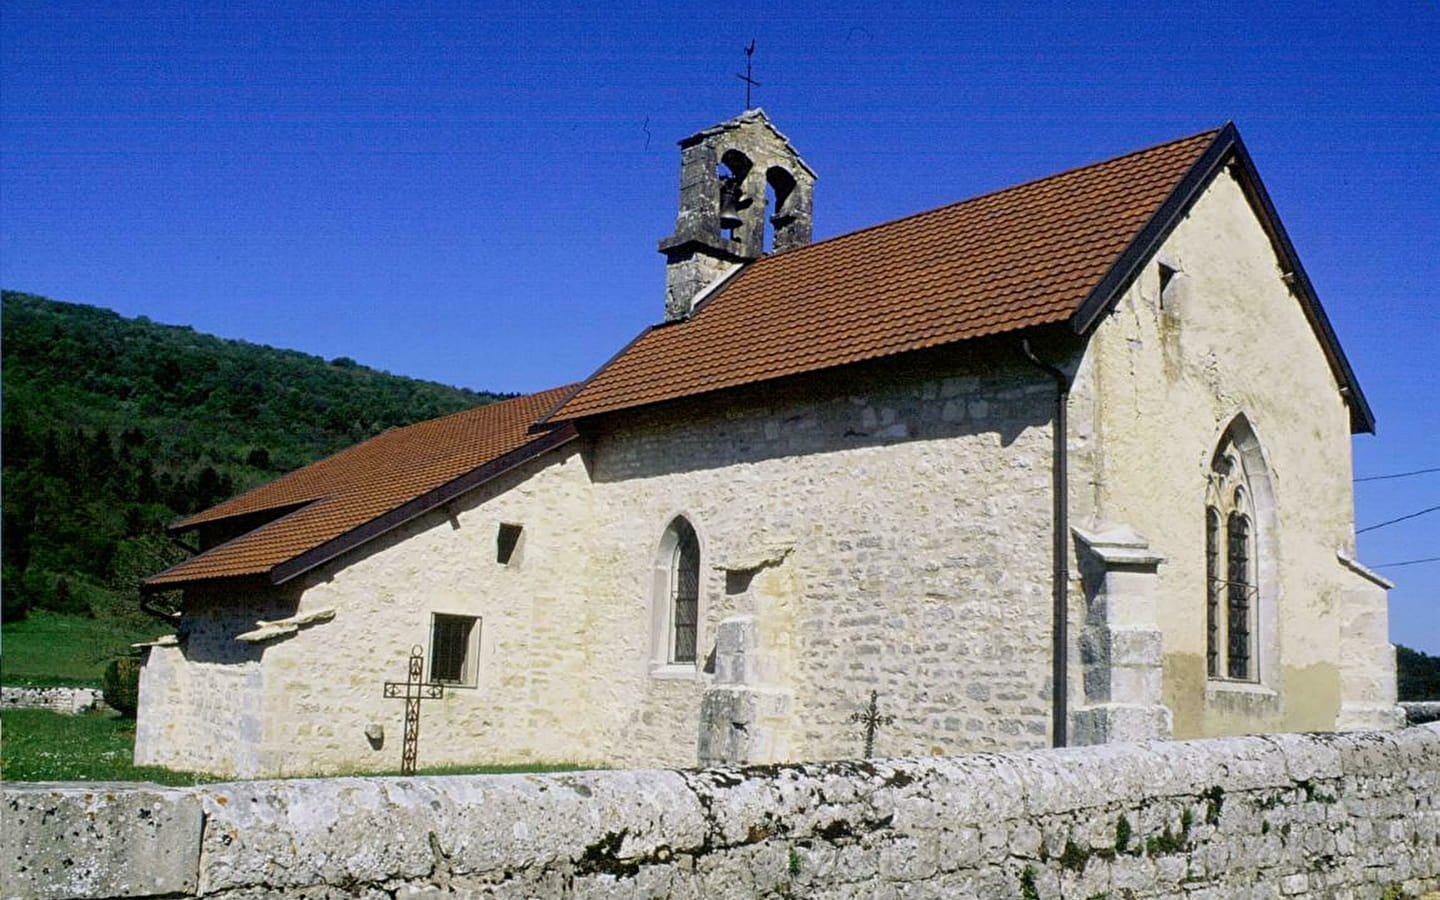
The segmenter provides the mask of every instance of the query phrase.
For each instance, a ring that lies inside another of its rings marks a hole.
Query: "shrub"
[[[107,666],[102,679],[103,696],[106,703],[127,718],[135,718],[138,708],[138,685],[141,663],[136,656],[117,657]]]

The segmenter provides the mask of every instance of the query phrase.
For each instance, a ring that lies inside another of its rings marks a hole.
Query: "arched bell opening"
[[[768,198],[767,208],[772,211],[767,222],[764,244],[764,251],[769,252],[783,247],[780,235],[795,222],[795,215],[791,201],[795,194],[797,182],[794,176],[783,167],[773,166],[766,171],[766,179]]]
[[[716,172],[719,189],[720,227],[723,236],[730,240],[741,240],[739,233],[744,225],[744,213],[753,205],[753,199],[745,193],[745,182],[753,166],[751,160],[742,152],[731,148],[721,156]]]

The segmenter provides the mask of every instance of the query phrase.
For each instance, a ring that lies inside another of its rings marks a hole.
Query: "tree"
[[[1396,645],[1397,679],[1397,689],[1398,699],[1402,701],[1440,701],[1440,658],[1402,645]]]

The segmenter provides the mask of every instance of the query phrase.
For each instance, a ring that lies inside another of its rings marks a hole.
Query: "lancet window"
[[[1210,678],[1257,681],[1255,640],[1259,595],[1256,550],[1255,515],[1245,461],[1232,436],[1228,434],[1213,457],[1209,474],[1205,515],[1206,539],[1206,647],[1207,673]]]

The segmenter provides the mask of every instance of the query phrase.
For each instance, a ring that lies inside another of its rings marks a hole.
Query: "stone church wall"
[[[293,592],[230,591],[194,596],[184,624],[187,637],[184,646],[150,646],[139,682],[140,709],[137,718],[134,762],[138,765],[155,765],[225,775],[249,776],[265,770],[260,762],[267,752],[262,707],[265,679],[260,648],[234,640],[236,635],[252,629],[258,619],[283,618],[294,605]]]
[[[1390,900],[1440,889],[1440,725],[1399,732],[1265,736],[937,758],[860,761],[743,769],[606,771],[548,775],[335,779],[215,784],[191,788],[74,784],[2,785],[6,816],[0,847],[6,898],[203,896],[222,900],[282,896],[314,898],[560,897],[777,898],[911,897],[998,900],[1296,897]]]
[[[765,761],[856,757],[862,730],[853,720],[874,693],[881,716],[874,752],[887,756],[1045,747],[1050,726],[1051,434],[1055,385],[1007,339],[912,354],[588,422],[585,436],[276,591],[189,594],[186,647],[153,647],[143,680],[136,760],[244,776],[393,769],[398,763],[404,704],[381,697],[383,683],[403,679],[411,646],[429,647],[433,614],[478,616],[477,679],[422,704],[421,764],[559,761],[629,765],[690,765],[700,756],[701,708],[708,710],[706,759]],[[1151,722],[1172,717],[1175,737],[1394,725],[1393,658],[1384,634],[1384,584],[1354,563],[1347,412],[1312,332],[1239,185],[1222,172],[1095,333],[1078,367],[1070,404],[1071,524],[1094,532],[1120,525],[1143,538],[1155,558],[1145,634],[1099,631],[1076,557],[1072,558],[1070,708],[1085,707],[1096,634],[1132,657],[1106,684],[1155,691],[1153,701],[1135,705]],[[1204,506],[1208,463],[1227,424],[1243,413],[1258,438],[1274,503],[1259,514],[1258,679],[1240,683],[1206,677]],[[702,547],[698,665],[668,664],[665,530],[678,515],[692,523]],[[335,616],[261,643],[236,643],[260,621],[331,613]],[[503,522],[524,527],[514,558],[497,560],[497,531]],[[722,626],[738,643],[716,652]],[[1162,295],[1159,262],[1172,271]]]
[[[773,714],[759,760],[837,758],[861,753],[861,731],[851,719],[876,691],[881,714],[895,717],[875,737],[879,754],[919,754],[1045,746],[1049,727],[1050,416],[1054,387],[1010,346],[851,369],[842,374],[629,416],[594,440],[597,557],[619,561],[621,602],[655,603],[653,551],[667,522],[682,514],[697,530],[702,544],[702,654],[714,646],[719,622],[733,616],[752,617],[758,645],[757,688]],[[651,674],[643,683],[624,731],[646,745],[676,748],[657,759],[622,755],[637,762],[694,763],[696,717],[708,675],[659,665],[653,652]]]
[[[1072,509],[1075,525],[1099,529],[1123,525],[1148,541],[1150,552],[1164,558],[1158,569],[1158,628],[1163,634],[1163,702],[1173,711],[1175,737],[1395,725],[1393,657],[1385,632],[1385,582],[1345,560],[1354,556],[1350,429],[1347,409],[1313,329],[1240,185],[1223,171],[1178,225],[1094,334],[1072,392]],[[1238,414],[1248,420],[1262,452],[1274,505],[1257,510],[1260,603],[1255,642],[1259,678],[1247,683],[1206,677],[1206,474],[1223,433]],[[1083,623],[1086,612],[1077,582],[1073,620]]]
[[[186,647],[152,647],[144,678],[137,761],[243,776],[395,769],[399,760],[404,703],[381,698],[383,682],[403,679],[411,646],[429,647],[430,616],[439,613],[479,616],[478,677],[474,687],[447,687],[444,699],[422,702],[420,764],[552,761],[687,765],[696,763],[700,716],[721,620],[752,615],[760,643],[755,668],[770,716],[751,760],[856,756],[863,736],[851,718],[876,690],[881,713],[894,718],[875,735],[877,754],[916,754],[1045,746],[1049,719],[1049,417],[1053,387],[1007,346],[991,358],[983,348],[849,370],[845,378],[804,381],[630,418],[622,426],[547,455],[313,573],[295,588],[258,595],[191,592]],[[667,598],[657,587],[657,554],[664,531],[677,514],[691,520],[703,544],[699,665],[665,665]],[[259,622],[330,612],[335,616],[259,644],[236,642]],[[522,538],[509,565],[496,562],[498,524],[522,524]]]

